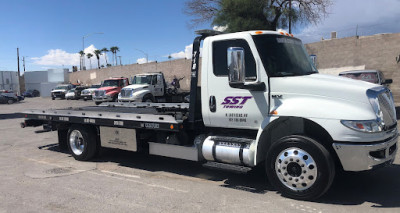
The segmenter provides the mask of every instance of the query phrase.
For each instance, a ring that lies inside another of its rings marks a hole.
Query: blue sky
[[[117,46],[121,49],[118,55],[122,56],[122,64],[142,62],[145,55],[136,49],[142,50],[148,54],[150,62],[155,60],[162,61],[167,60],[166,56],[171,54],[176,58],[185,57],[190,50],[190,46],[195,36],[194,29],[188,29],[187,24],[191,17],[183,13],[184,0],[148,0],[144,1],[134,0],[28,0],[1,0],[0,5],[0,70],[17,70],[16,47],[20,47],[20,56],[27,56],[26,67],[28,71],[41,70],[64,67],[71,69],[72,64],[79,65],[79,58],[76,63],[76,53],[82,49],[82,36],[101,31],[105,34],[93,34],[85,38],[85,47],[88,51],[98,48]],[[351,1],[343,0],[336,0],[331,8],[329,16],[318,25],[310,25],[296,29],[295,34],[306,42],[314,42],[329,35],[330,31],[338,31],[338,37],[351,36],[355,31],[356,25],[359,24],[359,34],[364,35],[387,32],[399,32],[400,0],[355,0]],[[211,28],[211,24],[205,24],[196,28]],[[95,67],[96,59],[92,58],[92,63]],[[108,54],[110,60],[112,54]]]

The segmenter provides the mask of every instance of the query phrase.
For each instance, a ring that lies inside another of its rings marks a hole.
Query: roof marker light
[[[283,35],[284,35],[284,32],[278,32]]]
[[[256,31],[255,34],[262,34],[264,32],[260,31]]]

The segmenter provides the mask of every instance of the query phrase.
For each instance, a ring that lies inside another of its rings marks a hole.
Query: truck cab
[[[119,92],[120,92],[122,88],[129,85],[129,81],[128,78],[120,77],[113,77],[111,78],[103,81],[100,88],[99,88],[94,92],[93,99],[97,105],[101,104],[103,102],[113,102],[117,100]]]
[[[124,87],[121,91],[118,96],[118,102],[155,102],[157,97],[164,97],[166,90],[166,85],[163,73],[159,72],[157,73],[146,73],[135,75],[132,80],[131,85]]]

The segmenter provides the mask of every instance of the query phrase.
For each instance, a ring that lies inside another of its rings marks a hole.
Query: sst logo
[[[220,104],[223,105],[223,108],[239,108],[239,109],[243,108],[243,106],[248,100],[252,98],[251,96],[229,96],[224,99],[224,101]]]

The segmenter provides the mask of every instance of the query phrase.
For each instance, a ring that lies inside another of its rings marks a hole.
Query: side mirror
[[[229,85],[234,88],[243,88],[245,81],[245,64],[244,53],[244,49],[240,47],[229,47],[227,50],[227,64],[229,71],[228,77],[229,79]]]
[[[387,79],[382,83],[385,84],[389,84],[393,83],[393,80],[391,79]]]

